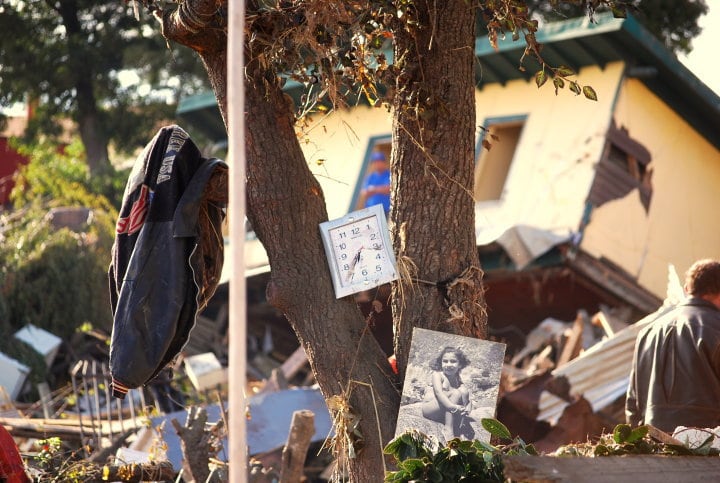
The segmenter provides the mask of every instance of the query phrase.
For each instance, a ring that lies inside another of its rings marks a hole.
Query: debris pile
[[[624,422],[624,402],[632,361],[634,343],[638,331],[658,315],[653,314],[636,323],[630,323],[622,312],[603,308],[592,316],[580,309],[574,321],[567,322],[549,318],[542,321],[526,336],[526,344],[505,364],[497,417],[507,425],[511,432],[536,445],[539,451],[550,452],[562,445],[597,437]]]

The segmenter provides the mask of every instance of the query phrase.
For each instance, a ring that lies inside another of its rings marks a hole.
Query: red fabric
[[[396,375],[399,374],[398,368],[397,365],[397,361],[395,355],[393,354],[388,358],[388,362],[389,362],[393,371]]]
[[[9,200],[9,196],[10,192],[14,186],[13,176],[21,164],[26,164],[28,160],[17,152],[13,148],[9,146],[7,138],[0,136],[0,204],[6,204]]]
[[[4,427],[0,424],[0,479],[7,483],[30,483],[31,481],[25,472],[24,465],[16,444],[12,437]]]

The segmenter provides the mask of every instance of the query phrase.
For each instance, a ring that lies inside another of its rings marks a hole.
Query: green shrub
[[[11,194],[14,209],[0,214],[0,332],[10,334],[29,324],[42,328],[69,342],[78,327],[87,324],[109,331],[112,323],[107,276],[117,211],[107,196],[119,197],[126,173],[114,172],[91,180],[78,142],[62,148],[47,144],[23,146],[18,149],[30,158],[30,162],[19,171],[15,188]],[[89,209],[89,219],[81,228],[55,227],[47,212],[59,207],[80,207]],[[34,369],[31,379],[38,377],[33,357],[12,348],[10,338],[0,342],[0,352],[17,353],[16,358]]]

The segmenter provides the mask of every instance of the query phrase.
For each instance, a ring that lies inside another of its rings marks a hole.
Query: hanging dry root
[[[478,266],[470,266],[457,277],[446,285],[446,297],[449,303],[448,310],[451,316],[444,321],[449,327],[456,327],[460,334],[469,335],[480,338],[484,338],[486,333],[487,315],[484,299],[484,290],[482,282],[483,272]]]

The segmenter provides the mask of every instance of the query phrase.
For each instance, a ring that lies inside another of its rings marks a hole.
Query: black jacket
[[[111,301],[114,320],[110,348],[110,366],[114,396],[122,398],[130,388],[136,388],[148,382],[176,356],[186,343],[199,311],[213,294],[219,280],[222,265],[223,247],[221,225],[224,214],[223,206],[207,202],[203,194],[211,175],[218,168],[228,168],[221,160],[203,158],[186,132],[177,125],[161,128],[136,161],[127,183],[117,224],[109,275]]]
[[[626,402],[626,417],[629,424],[650,424],[664,431],[672,433],[677,426],[698,427],[715,427],[720,425],[720,311],[711,303],[699,298],[689,298],[674,309],[653,322],[639,333],[636,343]]]

